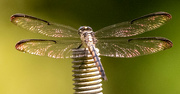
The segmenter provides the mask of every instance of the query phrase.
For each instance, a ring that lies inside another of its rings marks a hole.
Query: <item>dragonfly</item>
[[[129,38],[129,37],[141,34],[158,28],[163,25],[167,22],[172,18],[171,14],[164,12],[154,12],[156,13],[151,13],[137,18],[132,20],[108,26],[94,32],[92,28],[88,26],[82,26],[78,29],[75,29],[69,26],[53,23],[42,19],[27,15],[23,14],[15,14],[11,16],[11,22],[16,25],[27,30],[47,36],[52,37],[58,38],[57,40],[39,39],[27,39],[19,41],[14,47],[19,51],[41,56],[46,56],[54,58],[70,58],[72,55],[72,48],[77,48],[83,47],[88,49],[94,60],[103,80],[107,80],[105,72],[101,62],[97,54],[96,48],[98,48],[100,52],[100,56],[114,57],[125,58],[130,58],[154,53],[171,48],[173,44],[170,40],[162,37],[147,37],[133,38]]]

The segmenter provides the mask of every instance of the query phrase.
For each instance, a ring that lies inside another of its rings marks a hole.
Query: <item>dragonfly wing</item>
[[[150,31],[159,27],[166,23],[167,21],[171,19],[171,15],[169,13],[163,12],[157,12],[155,13],[149,14],[138,18],[131,21],[125,22],[120,23],[108,26],[99,30],[95,32],[95,36],[101,38],[118,37],[125,37],[134,36],[145,32]]]
[[[54,37],[73,37],[77,38],[79,37],[76,29],[75,29],[71,27],[59,24],[53,23],[51,23],[47,21],[31,16],[23,14],[14,14],[16,15],[12,15],[11,18],[11,22],[15,24],[16,25],[28,30],[33,32],[42,34],[47,36]]]
[[[159,37],[150,37],[146,38],[138,38],[123,40],[98,40],[98,42],[96,46],[100,51],[101,56],[118,57],[125,58],[129,58],[138,56],[145,55],[158,52],[163,50],[171,48],[173,45],[171,41],[167,39]]]
[[[58,41],[52,40],[35,39],[28,39],[26,40],[22,40],[16,44],[15,48],[20,51],[41,56],[46,56],[54,58],[71,58],[69,57],[73,54],[71,54],[72,51],[71,50],[72,48],[76,48],[81,44],[80,41],[74,40],[69,41],[71,40]]]

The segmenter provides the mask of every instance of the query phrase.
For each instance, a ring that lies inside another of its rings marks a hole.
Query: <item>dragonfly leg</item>
[[[84,61],[80,64],[79,69],[83,68],[82,65],[86,64],[84,62]]]
[[[78,49],[83,45],[81,44],[76,48]]]
[[[87,48],[84,48],[84,56],[87,57],[88,56],[88,52]],[[83,61],[79,67],[80,70],[82,68],[84,64],[87,64],[83,62],[85,62],[83,59]],[[77,48],[79,49],[82,45],[82,44]]]

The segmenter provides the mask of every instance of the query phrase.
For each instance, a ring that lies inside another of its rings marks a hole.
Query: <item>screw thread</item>
[[[81,49],[72,49],[73,53],[72,60],[73,58],[73,66],[71,66],[75,69],[73,70],[74,74],[73,73],[74,79],[72,80],[76,83],[72,84],[76,87],[72,88],[76,91],[75,92],[74,94],[103,94],[101,91],[102,91],[102,86],[101,82],[102,82],[101,76],[96,65],[92,56],[88,50],[89,49],[83,48],[79,48]],[[96,49],[97,51],[99,50],[97,49]]]

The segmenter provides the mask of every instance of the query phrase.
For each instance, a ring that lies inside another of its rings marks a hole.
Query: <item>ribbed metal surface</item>
[[[72,59],[75,61],[71,62],[75,65],[71,66],[75,69],[73,70],[74,74],[73,73],[74,79],[72,80],[76,83],[72,84],[76,87],[74,87],[75,93],[73,94],[104,94],[100,91],[102,91],[102,87],[101,80],[102,82],[101,76],[95,63],[91,55],[88,50],[84,48],[79,48],[81,49],[73,49],[73,54]],[[97,51],[98,53],[98,49],[96,49]]]

